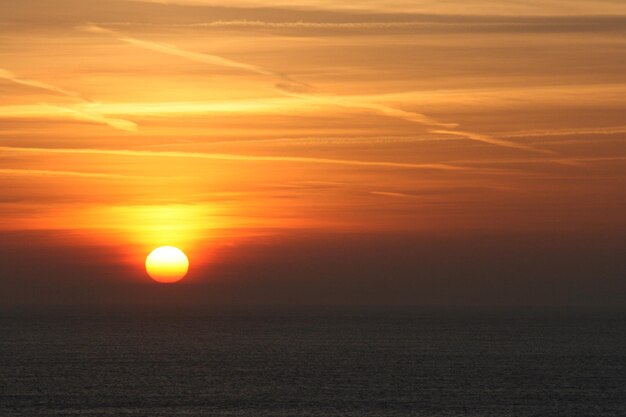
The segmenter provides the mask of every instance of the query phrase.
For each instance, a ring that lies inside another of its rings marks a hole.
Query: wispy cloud
[[[151,26],[181,28],[249,28],[296,29],[300,28],[307,29],[360,29],[411,28],[425,25],[424,22],[323,22],[301,21],[285,21],[277,22],[257,20],[216,20],[216,21],[192,23],[156,23],[134,22],[100,22],[101,25],[126,26]]]
[[[338,165],[362,167],[396,168],[430,170],[459,171],[467,168],[453,165],[436,163],[418,163],[383,161],[370,161],[345,159],[320,158],[292,156],[263,156],[234,154],[166,151],[122,150],[78,148],[46,148],[24,147],[0,147],[0,151],[7,152],[54,154],[76,154],[109,155],[145,157],[188,158],[217,160],[251,162],[291,162],[317,164]]]
[[[560,157],[536,158],[505,158],[478,160],[472,160],[460,159],[452,161],[451,164],[477,166],[493,165],[538,164],[553,164],[576,167],[588,167],[588,163],[599,162],[626,161],[626,156],[617,155],[615,156],[582,156]]]
[[[143,48],[207,64],[240,69],[262,75],[274,77],[281,81],[276,86],[277,90],[286,95],[312,100],[323,103],[337,105],[357,109],[374,111],[383,115],[400,119],[435,128],[428,132],[438,134],[445,134],[502,147],[540,153],[553,153],[553,152],[514,142],[492,137],[488,135],[458,130],[453,130],[458,124],[441,122],[420,113],[407,111],[382,104],[369,101],[356,101],[339,96],[316,94],[311,94],[312,90],[308,84],[293,80],[286,76],[276,72],[270,71],[264,68],[210,54],[193,52],[163,43],[152,42],[126,36],[115,31],[91,24],[78,28],[87,32],[107,34],[121,41]]]
[[[497,138],[489,135],[453,129],[459,125],[455,123],[440,122],[426,115],[419,113],[407,111],[377,103],[339,97],[312,95],[308,94],[306,95],[296,95],[299,97],[307,98],[350,108],[354,108],[371,110],[384,115],[423,125],[433,129],[428,129],[428,133],[434,134],[454,136],[501,147],[516,149],[536,153],[554,154],[555,152],[538,148],[532,146]]]
[[[279,83],[275,86],[278,91],[287,96],[303,98],[309,100],[351,108],[370,110],[385,115],[431,126],[447,127],[448,128],[456,126],[452,123],[442,123],[434,120],[423,114],[403,110],[377,103],[367,102],[359,102],[337,96],[317,94],[311,94],[311,86],[305,83],[291,79],[283,74],[265,69],[265,68],[233,60],[216,55],[189,51],[169,44],[148,41],[126,36],[116,31],[111,30],[92,24],[88,24],[78,28],[84,31],[109,35],[119,40],[138,47],[179,57],[206,64],[238,69],[278,79]]]
[[[90,101],[79,93],[72,91],[50,84],[41,81],[19,77],[15,74],[5,69],[0,68],[0,78],[21,85],[39,89],[69,97],[82,101]]]
[[[67,113],[72,117],[76,119],[81,120],[104,124],[116,129],[131,132],[135,132],[139,129],[136,123],[124,119],[116,118],[111,118],[94,111],[87,110],[68,107],[48,105],[47,106],[58,110],[63,113]]]
[[[565,2],[561,0],[523,1],[511,1],[505,2],[494,0],[484,0],[468,2],[467,0],[451,0],[443,2],[433,1],[381,0],[355,0],[344,2],[339,2],[335,0],[232,0],[227,4],[231,7],[242,8],[249,7],[256,8],[260,7],[267,8],[271,7],[301,10],[320,10],[340,12],[377,13],[422,13],[443,14],[458,13],[469,16],[484,16],[486,11],[495,15],[506,16],[543,16],[566,15],[574,16],[585,15],[618,14],[626,14],[626,7],[620,1],[612,0],[572,0]],[[211,0],[127,0],[127,1],[196,6],[214,7],[216,3]]]
[[[61,105],[53,105],[41,103],[38,105],[44,107],[66,114],[75,119],[89,121],[104,124],[116,129],[133,132],[137,130],[137,125],[127,120],[116,118],[110,118],[103,115],[94,110],[78,109],[78,108]],[[40,81],[20,77],[9,71],[0,68],[0,79],[4,79],[20,85],[39,89],[72,98],[93,108],[95,103],[89,99],[85,98],[82,94]]]
[[[78,28],[89,33],[105,34],[113,37],[121,41],[141,48],[175,56],[206,64],[236,69],[274,78],[284,82],[297,85],[301,88],[307,87],[306,83],[296,81],[285,75],[259,66],[246,63],[211,54],[190,51],[165,43],[148,41],[127,36],[115,31],[92,24],[87,24]]]
[[[8,169],[2,168],[0,171],[0,176],[21,176],[54,177],[58,176],[63,177],[91,178],[96,179],[117,179],[124,180],[141,178],[142,179],[148,179],[148,177],[142,177],[129,175],[108,173],[88,172],[57,170],[24,169]],[[149,179],[153,179],[155,177],[149,177]]]
[[[35,105],[7,106],[0,106],[0,117],[16,118],[23,117],[40,117],[49,118],[68,117],[75,120],[103,124],[122,131],[133,132],[137,131],[138,127],[134,122],[119,118],[106,116],[103,112],[99,111],[100,107],[94,103],[87,106],[77,107],[79,106],[56,105],[45,103],[39,103]]]
[[[557,129],[529,130],[506,133],[501,137],[516,138],[530,137],[565,136],[590,135],[611,135],[623,133],[626,133],[626,126],[611,126],[607,127],[600,127],[578,128]]]
[[[516,149],[537,153],[554,154],[555,152],[538,148],[532,146],[494,137],[490,135],[454,129],[459,125],[455,123],[441,122],[423,114],[404,110],[378,103],[356,98],[349,98],[303,94],[296,96],[307,98],[346,107],[371,110],[384,115],[420,124],[430,128],[427,133],[454,136],[501,147]]]
[[[423,114],[404,110],[382,104],[369,101],[348,98],[340,96],[333,96],[317,94],[302,94],[284,89],[284,93],[288,95],[318,102],[328,104],[355,109],[368,110],[387,116],[396,118],[428,126],[433,126],[449,128],[457,127],[457,123],[448,123],[440,122]]]
[[[417,197],[415,195],[397,192],[385,191],[370,191],[369,193],[373,195],[388,197],[405,198],[413,198]]]
[[[318,36],[343,34],[378,35],[382,33],[415,35],[420,34],[463,33],[548,33],[625,31],[624,24],[626,20],[625,16],[569,16],[565,15],[551,16],[504,16],[490,15],[472,16],[449,14],[414,14],[415,21],[347,21],[343,22],[327,21],[276,21],[254,20],[221,20],[187,23],[158,23],[113,21],[97,23],[98,25],[120,27],[154,27],[182,29],[248,30],[287,31],[291,34],[314,34]]]
[[[489,135],[480,134],[471,132],[456,130],[447,130],[435,129],[430,131],[431,133],[440,134],[445,134],[470,139],[475,141],[503,147],[523,150],[531,152],[549,154],[555,154],[555,152],[538,148],[531,146],[501,139],[496,138]]]

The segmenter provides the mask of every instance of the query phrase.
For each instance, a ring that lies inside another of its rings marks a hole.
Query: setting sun
[[[187,256],[179,249],[171,246],[164,246],[155,249],[148,255],[145,262],[146,270],[149,276],[154,280],[161,283],[173,283],[179,281],[187,274],[189,263]]]

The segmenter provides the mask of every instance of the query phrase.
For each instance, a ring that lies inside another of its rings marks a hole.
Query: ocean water
[[[4,314],[0,319],[0,416],[446,416],[518,416],[626,416],[626,317],[605,315],[542,315],[382,312],[229,311],[197,313],[149,312],[122,313]]]

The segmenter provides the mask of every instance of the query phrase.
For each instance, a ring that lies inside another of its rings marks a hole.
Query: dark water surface
[[[593,315],[584,316],[404,313],[248,312],[190,314],[158,313],[100,314],[4,314],[0,319],[0,416],[441,416],[626,416],[626,320],[625,316]]]

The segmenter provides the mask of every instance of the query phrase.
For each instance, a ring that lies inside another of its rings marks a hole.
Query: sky
[[[169,306],[262,305],[475,306],[543,307],[576,306],[626,308],[626,46],[626,3],[620,0],[470,1],[382,0],[237,0],[221,3],[205,0],[156,1],[28,0],[0,2],[0,306],[148,305]],[[184,281],[170,285],[153,283],[144,270],[144,258],[155,246],[178,246],[189,256],[190,270]]]

